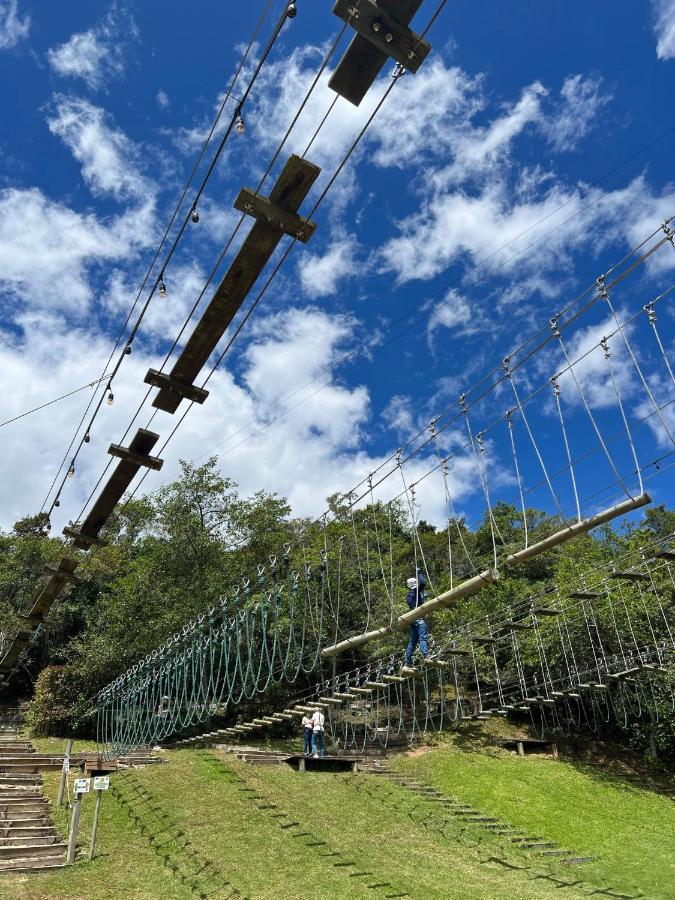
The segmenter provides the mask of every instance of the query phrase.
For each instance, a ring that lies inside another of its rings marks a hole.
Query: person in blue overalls
[[[427,638],[428,634],[426,621],[422,618],[411,623],[409,630],[409,641],[406,649],[405,660],[405,666],[411,667],[414,652],[418,644],[423,657],[426,659],[428,654],[428,645]],[[416,609],[427,601],[428,593],[424,591],[425,579],[424,573],[417,569],[417,578],[407,578],[408,593],[406,599],[407,604],[410,610]]]

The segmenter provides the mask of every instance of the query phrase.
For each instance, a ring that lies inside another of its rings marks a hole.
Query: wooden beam
[[[87,549],[91,546],[98,546],[103,547],[108,545],[108,542],[94,536],[83,535],[80,530],[81,529],[71,526],[65,526],[62,533],[67,537],[84,545],[83,549]]]
[[[415,73],[428,54],[431,48],[429,44],[410,31],[408,25],[424,0],[360,0],[358,6],[351,0],[336,0],[333,13],[348,22],[357,32],[335,70],[329,81],[329,87],[354,105],[358,106],[374,82],[387,61],[393,59],[400,63],[409,71]]]
[[[115,508],[117,504],[129,487],[133,479],[140,469],[140,464],[129,459],[122,459],[115,468],[99,495],[88,515],[80,527],[79,534],[74,540],[74,546],[79,549],[88,549],[92,538],[96,538]],[[129,445],[129,450],[144,457],[148,457],[151,451],[159,439],[159,435],[144,429],[139,429]]]
[[[149,369],[144,379],[144,382],[174,394],[181,399],[186,399],[199,404],[203,404],[209,395],[209,391],[191,384],[185,383],[176,378],[153,369]]]
[[[387,626],[345,639],[337,644],[325,648],[320,652],[323,658],[334,656],[344,651],[371,641],[377,638],[391,634],[397,629],[404,628],[416,621],[452,604],[457,600],[476,593],[488,584],[494,583],[499,577],[495,571],[488,569],[462,583],[456,587],[433,598],[415,609],[403,614],[391,625]]]
[[[523,562],[594,528],[629,512],[646,505],[651,502],[650,494],[644,493],[637,497],[626,500],[595,515],[570,525],[550,536],[522,550],[507,556],[506,565],[513,565]]]
[[[304,243],[308,242],[316,230],[316,223],[289,211],[277,203],[272,202],[269,198],[261,196],[249,189],[242,188],[233,206],[239,211],[244,212],[262,222]]]
[[[173,367],[170,377],[184,384],[192,384],[216,347],[281,240],[283,232],[277,227],[258,221],[253,226]],[[322,170],[316,165],[293,154],[288,160],[269,196],[269,201],[295,214]],[[182,399],[171,391],[162,388],[153,401],[153,406],[170,413],[175,412]]]
[[[111,444],[107,452],[113,456],[134,464],[139,467],[146,467],[158,471],[163,467],[163,460],[153,456],[142,454],[116,444]]]

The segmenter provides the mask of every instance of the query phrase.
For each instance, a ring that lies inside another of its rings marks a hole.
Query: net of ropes
[[[655,680],[661,686],[672,654],[672,551],[665,545],[653,550],[662,555],[607,573],[601,585],[585,587],[581,571],[576,595],[548,596],[536,605],[528,600],[502,608],[499,580],[526,573],[552,550],[650,504],[649,484],[673,465],[675,380],[661,328],[675,284],[644,300],[630,280],[649,258],[673,251],[673,232],[664,224],[519,347],[510,353],[360,483],[344,493],[336,507],[305,528],[297,541],[244,576],[219,603],[103,690],[97,699],[98,741],[108,753],[156,742],[201,724],[265,693],[271,687],[316,672],[329,713],[361,690],[367,707],[335,720],[335,740],[347,747],[373,736],[441,728],[446,720],[529,709],[544,727],[597,726],[611,715],[627,716],[657,709]],[[420,660],[401,670],[402,649],[409,629],[422,619],[431,627],[433,665]],[[424,605],[404,611],[405,585],[397,582],[401,564],[426,584]],[[429,545],[426,522],[439,517],[445,521],[445,553]],[[484,596],[488,614],[478,623],[468,623],[462,609]],[[451,623],[453,630],[447,640],[440,637]],[[297,713],[285,710],[278,722]]]

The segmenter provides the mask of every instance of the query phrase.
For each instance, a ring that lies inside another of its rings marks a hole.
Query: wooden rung
[[[52,577],[57,577],[68,582],[77,582],[81,579],[73,573],[80,561],[63,558],[58,565],[49,563],[44,566],[43,573]]]
[[[406,679],[400,676],[394,675],[383,675],[382,680],[389,683],[400,683],[405,682]]]
[[[308,242],[316,230],[316,223],[287,210],[279,204],[272,202],[269,198],[261,196],[246,188],[242,188],[234,204],[235,209],[248,214],[260,221],[304,243]]]
[[[186,399],[199,404],[203,404],[209,395],[208,391],[193,384],[188,384],[175,377],[151,368],[146,374],[144,381],[145,383],[169,392],[175,395],[181,399]]]
[[[468,649],[462,648],[447,648],[443,650],[443,653],[452,656],[470,656],[472,652]]]
[[[321,696],[320,701],[326,704],[338,706],[342,706],[342,701],[333,697],[327,697]]]
[[[450,663],[448,661],[437,659],[433,659],[429,660],[426,660],[425,663],[428,667],[434,668],[445,669],[450,667]]]
[[[565,691],[564,694],[565,696],[570,698],[579,699],[580,695],[576,692],[572,691]]]
[[[67,537],[88,547],[95,546],[103,547],[108,545],[108,542],[96,536],[83,534],[80,529],[72,526],[65,526],[62,533]]]
[[[373,691],[369,688],[365,687],[353,687],[351,692],[361,695],[370,695]]]
[[[156,457],[142,454],[116,444],[111,444],[108,449],[108,453],[115,457],[140,467],[146,467],[157,471],[161,470],[164,461]]]
[[[576,591],[572,592],[568,595],[570,599],[587,599],[591,600],[603,596],[603,594],[599,592],[585,591]]]
[[[570,525],[529,547],[508,556],[506,560],[507,565],[514,565],[526,561],[579,535],[586,533],[594,528],[629,512],[642,507],[651,502],[650,494],[644,493],[637,497],[626,500],[592,516]]]
[[[334,696],[342,700],[353,700],[358,698],[357,694],[350,692],[334,692]]]
[[[294,716],[292,714],[288,713],[278,713],[276,718],[280,721],[286,721],[293,720]]]
[[[532,609],[532,614],[539,616],[556,616],[560,615],[562,611],[559,609],[551,607],[536,607]]]
[[[400,670],[401,674],[405,676],[412,676],[418,674],[418,669],[413,667],[403,665]]]
[[[497,638],[490,636],[475,636],[470,639],[475,643],[489,645],[497,643]]]
[[[610,573],[609,578],[618,580],[637,581],[645,581],[649,580],[649,576],[647,574],[631,571],[617,571]]]
[[[661,551],[654,554],[654,558],[660,558],[669,561],[675,561],[675,550],[670,549],[666,549]]]
[[[505,622],[503,627],[513,630],[529,630],[534,627],[534,623],[529,623],[522,621],[511,620],[506,622]]]
[[[432,48],[425,40],[411,31],[408,25],[421,4],[422,0],[381,0],[377,4],[371,0],[337,0],[333,9],[334,14],[349,24],[357,33],[334,72],[329,82],[329,87],[352,103],[358,106],[388,59],[394,59],[414,75]]]
[[[371,690],[375,690],[384,689],[387,687],[386,683],[378,681],[367,681],[364,686],[366,688]]]
[[[303,710],[297,709],[292,709],[288,708],[284,710],[284,713],[289,715],[291,716],[304,715]]]

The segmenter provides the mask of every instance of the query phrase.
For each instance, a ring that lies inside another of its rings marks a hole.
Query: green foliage
[[[85,557],[78,570],[81,580],[56,603],[14,684],[28,689],[28,673],[33,677],[49,666],[36,684],[35,725],[44,734],[82,725],[82,712],[66,711],[67,704],[82,711],[98,690],[161,645],[171,635],[239,587],[242,610],[268,598],[269,584],[258,577],[258,566],[302,573],[308,565],[316,581],[325,551],[332,590],[329,604],[337,614],[336,591],[339,578],[339,622],[329,621],[324,633],[328,640],[387,623],[405,610],[406,580],[418,566],[426,572],[432,597],[493,565],[493,533],[499,538],[501,556],[523,547],[525,530],[522,510],[502,502],[472,531],[461,518],[440,529],[424,521],[418,523],[417,540],[413,542],[408,510],[403,502],[386,505],[378,502],[352,510],[347,497],[336,495],[327,500],[331,515],[326,524],[291,517],[286,500],[262,491],[248,498],[239,497],[236,484],[220,474],[213,458],[200,467],[182,462],[180,477],[154,494],[125,504],[102,533],[108,545]],[[501,621],[530,597],[556,586],[563,598],[579,587],[582,574],[590,575],[627,551],[637,563],[642,547],[667,538],[675,529],[675,513],[660,505],[648,511],[639,524],[615,528],[606,526],[511,569],[502,566],[500,581],[432,617],[431,641],[440,645],[469,622]],[[61,539],[44,537],[44,515],[22,519],[9,534],[0,534],[0,632],[13,633],[20,621],[17,615],[29,606],[46,562],[57,560],[67,551]],[[665,571],[654,577],[665,608],[661,609],[652,591],[629,585],[612,587],[614,604],[596,603],[592,609],[601,645],[617,649],[617,638],[634,640],[641,646],[652,641],[652,622],[674,617],[675,591]],[[615,732],[650,755],[659,759],[673,754],[673,714],[667,691],[659,701],[659,720],[629,718],[617,724]],[[578,669],[593,667],[594,659],[583,614],[569,618],[569,644],[574,647]],[[349,657],[350,666],[383,654],[401,655],[405,636],[399,632],[362,647]],[[519,633],[521,662],[527,674],[540,671],[540,656],[535,632]],[[525,511],[529,541],[536,542],[561,526],[534,508]],[[541,634],[553,649],[548,662],[553,671],[566,665],[553,619],[541,619]],[[517,678],[510,648],[502,647],[499,661],[507,679]],[[280,703],[304,687],[303,683],[276,688]],[[287,599],[280,599],[281,631],[288,625]]]

